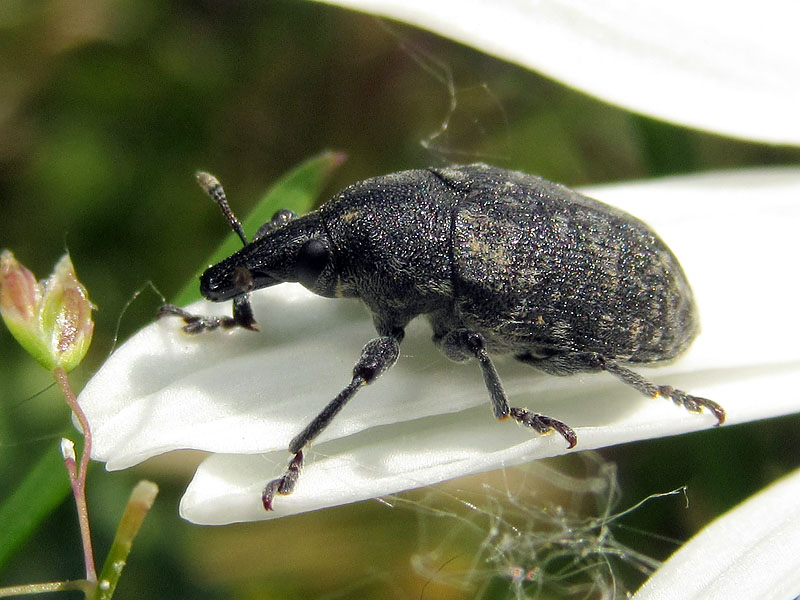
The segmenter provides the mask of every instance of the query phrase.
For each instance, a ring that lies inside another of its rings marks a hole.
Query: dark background
[[[349,160],[333,175],[327,196],[355,180],[407,168],[480,160],[543,175],[571,186],[743,166],[800,162],[800,151],[732,140],[662,123],[611,107],[528,71],[426,33],[321,4],[300,2],[89,2],[65,1],[10,2],[0,15],[0,243],[43,278],[66,248],[97,307],[95,340],[89,356],[72,378],[78,389],[108,354],[117,325],[122,340],[150,320],[160,299],[148,290],[122,315],[124,305],[149,280],[168,297],[174,295],[226,232],[225,222],[195,186],[193,171],[204,167],[220,177],[237,212],[243,216],[269,184],[294,165],[327,148],[347,153]],[[116,598],[219,598],[505,598],[514,592],[502,570],[482,562],[477,585],[464,589],[427,580],[413,569],[413,557],[432,552],[442,540],[427,529],[438,495],[413,492],[394,510],[373,501],[262,524],[202,529],[178,518],[177,503],[196,456],[160,458],[132,472],[106,474],[98,464],[90,474],[89,500],[98,557],[102,561],[132,483],[145,475],[157,481],[163,490],[136,543]],[[662,560],[698,528],[798,464],[798,417],[792,417],[607,449],[601,454],[618,465],[621,510],[654,493],[689,485],[689,508],[681,496],[658,500],[629,515],[615,535],[623,545]],[[0,332],[0,502],[12,491],[37,458],[70,432],[68,411],[53,388],[33,397],[49,385],[49,376],[17,347],[7,332]],[[0,585],[81,577],[82,565],[73,505],[68,498],[0,573]],[[443,571],[455,569],[450,559],[480,556],[480,536],[457,541],[440,556]],[[550,465],[579,476],[586,467],[578,459],[559,459]],[[622,586],[635,587],[642,577],[624,564],[617,575]],[[564,594],[533,587],[546,598]],[[445,532],[453,523],[432,519]]]

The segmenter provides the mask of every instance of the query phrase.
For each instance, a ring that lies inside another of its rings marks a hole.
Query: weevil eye
[[[329,261],[330,252],[328,246],[322,241],[316,238],[308,241],[303,244],[298,253],[295,266],[296,274],[299,282],[305,285],[313,285],[317,280]]]

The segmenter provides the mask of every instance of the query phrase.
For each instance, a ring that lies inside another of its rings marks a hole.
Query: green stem
[[[76,581],[53,582],[45,583],[29,584],[0,588],[0,598],[49,592],[66,591],[72,591],[74,590],[83,591],[86,596],[92,593],[97,586],[96,582],[92,582],[85,580],[74,580]]]

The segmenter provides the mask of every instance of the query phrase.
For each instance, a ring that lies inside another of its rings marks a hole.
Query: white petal
[[[737,137],[777,143],[800,144],[800,120],[796,118],[800,97],[800,38],[795,31],[800,18],[800,4],[785,0],[764,0],[757,5],[706,0],[677,0],[669,2],[566,0],[350,0],[322,0],[329,3],[405,21],[530,68],[604,100],[661,119]]]
[[[304,405],[323,394],[321,382],[345,380],[363,342],[374,334],[365,310],[355,302],[323,300],[295,284],[286,284],[253,294],[253,303],[262,333],[237,330],[188,335],[181,331],[182,321],[169,317],[149,325],[116,350],[81,392],[79,400],[89,418],[93,433],[93,459],[107,461],[109,470],[125,468],[160,453],[179,448],[235,452],[262,452],[286,447],[298,423],[311,417],[315,408]],[[215,304],[200,301],[188,307],[191,311],[217,315],[230,314],[230,303]],[[337,347],[341,347],[343,356],[337,356]]]
[[[342,439],[316,444],[307,453],[307,464],[292,495],[275,499],[273,512],[266,512],[260,502],[265,483],[282,474],[290,455],[284,450],[261,455],[214,454],[205,460],[199,467],[181,503],[181,516],[197,524],[218,524],[274,518],[349,503],[434,484],[449,479],[567,453],[566,442],[558,435],[537,436],[517,425],[493,420],[488,406],[479,406],[453,414],[429,417],[366,430]],[[710,427],[714,418],[690,414],[663,401],[639,401],[635,392],[620,390],[616,382],[606,380],[567,390],[542,390],[530,396],[536,410],[561,419],[573,426],[579,437],[578,449],[586,450]],[[738,378],[725,369],[720,373],[731,380],[720,384],[720,374],[702,373],[696,376],[670,375],[665,381],[723,400],[733,422],[744,416],[757,418],[799,410],[800,404],[795,391],[792,402],[780,395],[763,411],[753,399],[795,390],[800,381],[798,373],[761,374],[751,379],[753,372],[747,369]]]
[[[780,480],[708,525],[681,548],[658,570],[634,596],[634,600],[726,600],[732,598],[746,598],[750,600],[768,600],[776,598],[796,598],[800,588],[800,504],[796,501],[800,494],[800,469]]]

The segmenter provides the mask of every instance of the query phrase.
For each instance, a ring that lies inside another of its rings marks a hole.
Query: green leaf
[[[95,594],[91,596],[91,600],[110,600],[114,593],[136,536],[148,512],[152,506],[158,493],[158,486],[154,483],[142,479],[136,486],[132,492],[101,572],[98,580],[105,585],[97,586]]]
[[[330,173],[346,159],[344,154],[331,151],[326,151],[302,163],[284,176],[270,188],[243,222],[243,228],[250,240],[260,226],[271,219],[276,210],[284,208],[303,215],[310,210],[325,184]],[[198,278],[209,264],[215,264],[241,248],[241,241],[232,231],[222,243],[199,268],[194,276],[178,294],[174,303],[181,306],[200,299]]]
[[[70,491],[70,486],[63,458],[57,445],[45,453],[14,492],[0,504],[0,569],[47,516],[61,504]]]

